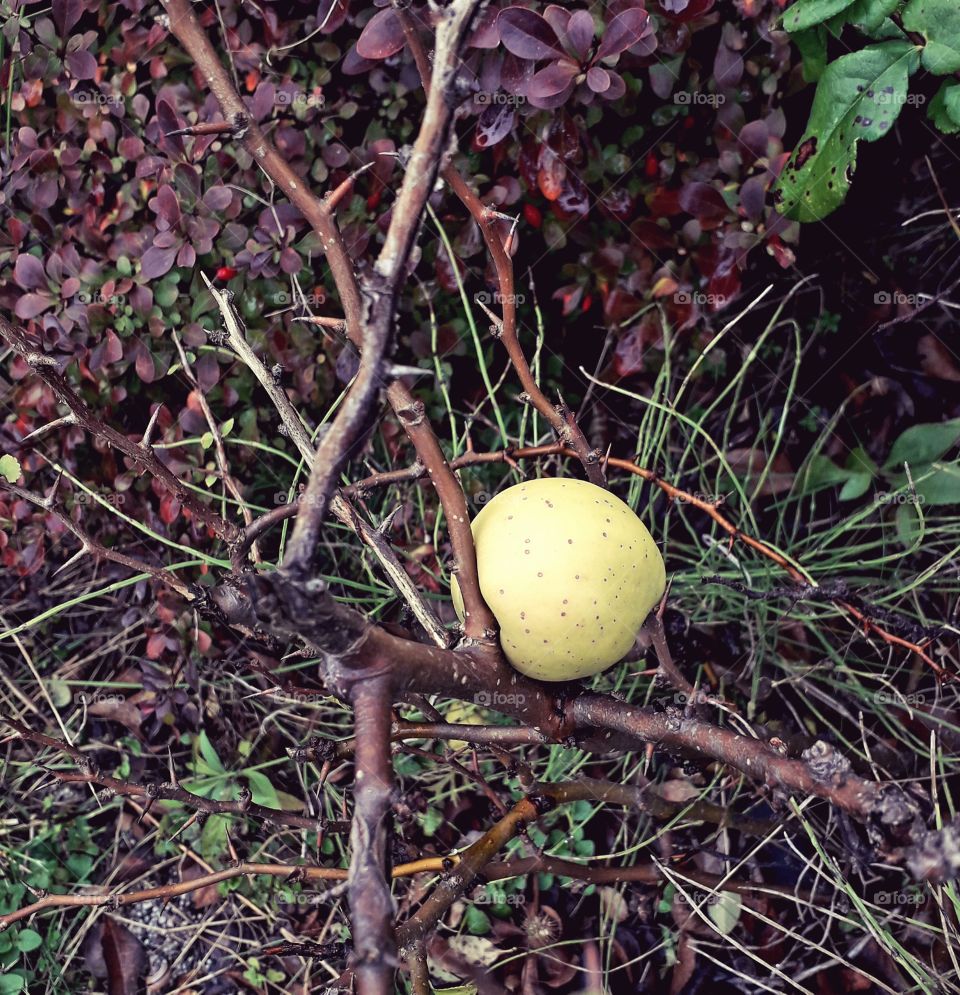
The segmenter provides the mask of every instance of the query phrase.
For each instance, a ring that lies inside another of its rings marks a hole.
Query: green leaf
[[[943,422],[914,425],[903,432],[894,442],[889,455],[883,466],[884,470],[901,470],[904,462],[910,463],[911,467],[927,465],[943,457],[960,439],[960,418]]]
[[[865,473],[871,476],[875,476],[878,472],[878,468],[876,463],[862,446],[856,446],[849,454],[845,462],[846,468],[854,473],[860,474]]]
[[[729,892],[721,892],[712,896],[707,908],[707,913],[721,934],[726,935],[732,932],[740,917],[742,905],[742,898],[740,894]]]
[[[797,0],[785,13],[783,17],[783,24],[786,30],[791,33],[802,31],[825,21],[851,6],[854,0]]]
[[[895,41],[880,43],[842,57],[830,64],[819,81],[807,129],[776,184],[774,199],[781,213],[797,221],[817,221],[834,211],[844,200],[855,170],[858,141],[874,141],[887,133],[907,98],[908,74],[916,68],[916,48],[908,42]]]
[[[911,0],[901,13],[904,30],[921,34],[926,40],[921,56],[923,66],[935,75],[946,75],[960,70],[960,7],[955,0]]]
[[[210,741],[205,730],[201,730],[198,736],[198,747],[201,755],[207,763],[212,771],[225,775],[226,771],[213,745]]]
[[[846,13],[845,20],[864,33],[870,35],[874,35],[880,31],[889,15],[896,11],[900,0],[856,0]]]
[[[826,32],[821,24],[813,28],[797,33],[793,39],[801,55],[803,76],[807,82],[813,83],[819,80],[826,68],[827,62],[827,51]]]
[[[484,935],[490,932],[492,927],[489,918],[486,913],[476,907],[471,905],[467,909],[464,916],[464,926],[468,933],[475,935]]]
[[[430,986],[434,995],[478,995],[478,988],[476,984],[472,983],[467,984],[450,988],[437,989]]]
[[[19,950],[24,953],[30,952],[40,947],[43,942],[42,936],[34,930],[30,929],[22,929],[16,937],[16,945]]]
[[[253,802],[260,805],[277,810],[281,808],[280,801],[276,790],[270,781],[261,771],[246,771],[244,773],[247,779]]]
[[[209,448],[213,445],[214,439],[212,432],[208,431],[201,436],[201,444],[203,449],[205,450]]]
[[[928,116],[934,123],[938,129],[946,134],[954,134],[960,131],[960,83],[954,80],[945,80],[929,105]]]
[[[235,422],[235,418],[230,418],[225,421],[221,427],[221,433],[222,437],[228,436],[234,428]]]
[[[5,454],[0,457],[0,476],[2,476],[11,484],[15,484],[21,476],[22,472],[21,466],[18,460],[14,456]]]
[[[855,473],[849,477],[840,491],[839,495],[839,499],[843,501],[854,500],[862,496],[869,489],[873,476],[867,473]]]
[[[0,995],[15,995],[25,990],[25,980],[20,974],[0,974]]]
[[[920,540],[922,527],[919,512],[912,502],[898,505],[895,516],[895,521],[898,537],[905,548],[910,549]]]
[[[850,472],[822,454],[817,454],[811,458],[805,469],[798,477],[798,482],[801,486],[799,493],[808,494],[829,487],[846,483],[850,476]]]
[[[916,482],[916,490],[919,498],[924,504],[937,505],[951,505],[960,504],[960,462],[943,464],[935,464],[936,470],[932,475],[923,480]]]

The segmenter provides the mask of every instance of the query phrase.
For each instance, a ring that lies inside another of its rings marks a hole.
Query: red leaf
[[[539,189],[547,200],[554,201],[559,197],[562,191],[567,172],[566,167],[558,155],[545,145],[541,151],[540,166],[537,178]]]
[[[159,514],[162,521],[168,525],[172,524],[177,518],[180,512],[181,504],[173,495],[167,495],[161,502]]]
[[[392,8],[385,8],[375,14],[363,29],[356,45],[357,53],[363,58],[373,60],[383,60],[400,51],[404,45],[404,33],[395,12]]]
[[[520,7],[508,7],[500,12],[497,23],[502,43],[507,50],[520,58],[536,60],[562,56],[564,54],[554,31],[547,20],[533,11]]]

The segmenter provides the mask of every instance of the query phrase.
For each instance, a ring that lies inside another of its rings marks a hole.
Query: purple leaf
[[[494,49],[498,47],[500,42],[499,36],[496,26],[497,11],[491,7],[479,12],[474,22],[472,30],[467,43],[468,47],[484,49]]]
[[[287,247],[281,252],[280,259],[280,267],[283,272],[289,274],[294,274],[299,273],[303,265],[303,262],[298,252],[293,247]]]
[[[196,260],[196,252],[191,244],[184,243],[181,247],[176,258],[176,263],[178,267],[183,267],[188,268],[193,266]]]
[[[351,46],[343,60],[341,67],[344,74],[350,76],[362,75],[376,67],[377,62],[363,57],[359,54],[355,45]]]
[[[726,216],[729,212],[729,208],[718,190],[705,182],[694,182],[682,187],[679,196],[679,202],[684,211],[698,218],[705,219],[718,219]]]
[[[580,68],[567,61],[558,61],[547,66],[534,75],[527,89],[527,95],[532,100],[542,100],[556,95],[567,89],[578,72]]]
[[[215,185],[207,190],[203,197],[203,202],[207,208],[213,211],[223,211],[229,206],[233,198],[233,194],[231,190],[223,185]]]
[[[162,99],[157,102],[156,112],[161,131],[164,135],[164,143],[170,146],[177,152],[181,153],[185,150],[182,136],[168,137],[169,132],[177,130],[181,127],[181,123],[175,111],[168,101]]]
[[[168,184],[160,186],[155,197],[149,201],[149,206],[166,225],[171,228],[175,226],[180,218],[180,208],[176,194]]]
[[[141,277],[150,280],[159,278],[170,270],[177,254],[177,247],[161,248],[152,246],[144,254],[141,261]]]
[[[61,38],[66,38],[70,31],[82,16],[83,6],[81,0],[53,0],[52,11],[54,20]]]
[[[609,80],[609,88],[603,93],[603,97],[608,100],[616,100],[622,97],[626,91],[626,85],[622,77],[617,73],[611,70],[606,70]]]
[[[497,22],[502,43],[507,50],[520,58],[536,60],[560,56],[564,54],[553,28],[541,15],[521,7],[508,7],[499,14]]]
[[[82,49],[67,54],[65,60],[68,70],[73,77],[79,80],[92,80],[96,74],[97,64],[95,57],[88,50]]]
[[[377,12],[363,29],[356,45],[358,54],[364,58],[374,60],[386,59],[401,50],[404,45],[404,33],[395,12],[391,7]]]
[[[498,143],[510,133],[515,123],[515,113],[513,107],[506,103],[487,105],[478,118],[474,140],[474,146],[479,149],[492,147]]]
[[[14,280],[22,289],[33,290],[47,286],[47,279],[42,262],[35,256],[22,252],[17,258],[14,268]]]
[[[586,80],[589,87],[593,92],[600,94],[604,93],[610,88],[611,80],[610,74],[601,67],[595,66],[588,70]]]
[[[30,293],[19,298],[15,307],[15,312],[16,316],[23,320],[28,320],[37,316],[52,306],[54,300],[46,294]]]
[[[566,29],[566,39],[570,46],[571,50],[581,62],[585,62],[593,41],[594,33],[594,24],[592,16],[586,10],[581,10],[574,13],[569,19]]]
[[[600,60],[618,55],[631,46],[637,43],[644,35],[648,22],[648,15],[645,10],[638,8],[629,8],[616,15],[606,26],[596,58]]]

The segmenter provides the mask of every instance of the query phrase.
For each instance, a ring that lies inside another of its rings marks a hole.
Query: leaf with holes
[[[917,49],[908,42],[895,41],[875,45],[837,59],[825,71],[819,82],[806,131],[777,181],[774,198],[780,212],[790,218],[801,221],[817,221],[828,215],[842,203],[848,191],[856,165],[858,141],[876,141],[888,132],[906,100],[908,77],[917,67]]]
[[[921,58],[924,67],[936,75],[946,75],[960,70],[960,7],[955,0],[911,0],[902,12],[903,26],[905,30],[918,33],[926,39]]]

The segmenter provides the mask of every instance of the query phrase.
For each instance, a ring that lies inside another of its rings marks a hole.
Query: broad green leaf
[[[434,995],[477,995],[478,991],[477,985],[471,983],[455,987],[439,989],[431,987]]]
[[[925,479],[916,482],[917,493],[924,505],[960,505],[960,462],[943,464],[935,464],[935,472]]]
[[[5,454],[0,457],[0,476],[2,476],[11,484],[15,484],[20,477],[22,472],[20,463],[13,455]]]
[[[907,31],[919,33],[927,40],[921,55],[923,66],[936,75],[946,75],[960,70],[960,4],[955,0],[911,0],[902,12],[903,27]]]
[[[845,462],[846,468],[852,472],[859,474],[867,474],[871,476],[875,476],[879,469],[876,463],[862,446],[856,446],[849,454]]]
[[[900,0],[856,0],[847,11],[844,19],[858,29],[869,35],[874,35],[880,31],[890,14],[896,11]]]
[[[918,424],[908,428],[894,442],[889,455],[883,466],[884,470],[901,470],[904,462],[917,467],[927,465],[941,458],[960,440],[960,418],[943,422]]]
[[[277,792],[270,780],[261,772],[252,770],[244,772],[247,779],[253,802],[278,811],[281,807]]]
[[[16,945],[19,951],[24,953],[33,951],[40,947],[43,942],[43,938],[37,931],[28,928],[20,931],[16,938]]]
[[[946,134],[954,134],[960,131],[960,82],[953,80],[945,80],[929,105],[928,116],[934,123],[938,129]]]
[[[26,987],[25,980],[20,974],[0,974],[0,995],[13,995],[25,991]]]
[[[837,465],[834,461],[820,453],[811,458],[804,471],[798,475],[797,482],[799,486],[798,493],[809,494],[822,489],[845,483],[851,476],[850,471]]]
[[[726,935],[732,932],[740,917],[742,905],[742,898],[740,894],[729,892],[721,892],[712,896],[707,908],[708,915],[714,923],[721,934]]]
[[[792,38],[802,57],[802,68],[804,79],[808,82],[813,83],[819,80],[826,68],[827,62],[827,55],[826,32],[821,24],[815,27],[798,33]]]
[[[784,13],[783,23],[786,30],[792,33],[801,31],[823,22],[851,6],[854,0],[798,0]]]
[[[916,48],[908,42],[895,41],[877,44],[842,57],[830,64],[819,81],[807,129],[778,180],[774,198],[780,212],[797,221],[816,221],[828,215],[842,203],[849,188],[855,168],[858,141],[876,141],[888,132],[907,98],[907,77],[916,67]]]
[[[869,489],[873,476],[867,473],[854,473],[849,477],[840,491],[839,495],[839,499],[844,501],[853,500],[862,496]]]
[[[464,915],[464,927],[470,934],[477,935],[484,935],[490,932],[492,927],[489,918],[486,913],[476,907],[471,905],[467,909]]]

